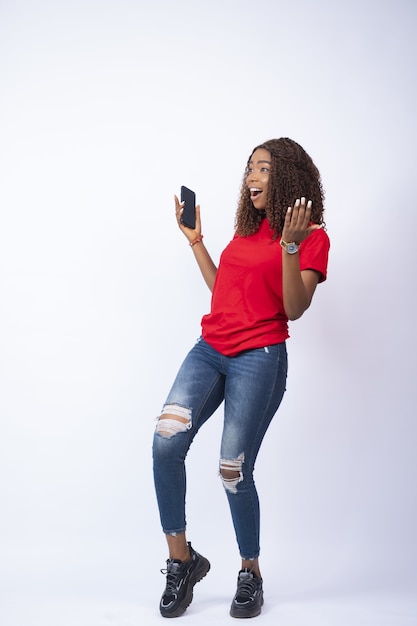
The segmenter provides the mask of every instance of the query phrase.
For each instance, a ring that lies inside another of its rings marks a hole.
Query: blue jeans
[[[231,358],[221,354],[200,338],[185,358],[163,408],[162,415],[177,415],[181,420],[159,419],[154,436],[153,451],[155,485],[162,527],[165,533],[174,535],[185,532],[186,525],[185,510],[186,477],[185,470],[185,459],[191,443],[201,427],[224,401],[224,422],[220,454],[220,472],[229,503],[240,554],[243,559],[254,559],[259,556],[260,526],[259,501],[253,478],[254,465],[265,433],[282,400],[285,390],[287,371],[287,354],[285,342],[243,352]]]

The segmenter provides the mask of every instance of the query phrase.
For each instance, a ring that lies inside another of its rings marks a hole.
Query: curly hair
[[[325,226],[323,218],[324,208],[324,192],[319,171],[311,158],[299,144],[288,138],[270,139],[255,147],[248,160],[248,165],[256,149],[264,149],[270,152],[272,162],[269,180],[267,205],[265,211],[271,227],[275,234],[274,238],[279,237],[283,229],[286,212],[289,206],[293,206],[296,199],[303,197],[312,201],[312,213],[311,218],[314,223]],[[262,212],[256,209],[250,199],[250,193],[246,182],[247,172],[246,168],[241,188],[239,201],[235,219],[235,225],[236,233],[241,236],[249,236],[256,232],[262,219]]]

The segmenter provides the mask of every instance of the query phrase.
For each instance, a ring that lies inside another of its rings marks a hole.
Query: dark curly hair
[[[296,199],[303,197],[312,201],[312,214],[311,218],[314,223],[325,226],[323,218],[324,206],[324,192],[322,186],[320,174],[312,159],[299,144],[288,138],[270,139],[255,147],[248,160],[248,165],[256,149],[264,149],[270,152],[272,161],[269,181],[266,214],[271,227],[275,234],[275,238],[279,237],[283,229],[285,216],[289,206],[293,206]],[[240,196],[235,221],[236,233],[241,236],[249,236],[256,232],[262,219],[262,213],[253,206],[246,181],[247,173],[246,168],[241,187]]]

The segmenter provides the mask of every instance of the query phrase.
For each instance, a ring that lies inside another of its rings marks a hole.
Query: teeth
[[[258,188],[250,188],[250,192],[261,192],[262,190]]]

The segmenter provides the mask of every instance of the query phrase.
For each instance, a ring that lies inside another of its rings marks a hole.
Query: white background
[[[288,136],[302,144],[320,168],[326,193],[326,221],[332,244],[327,283],[319,286],[312,308],[291,329],[288,392],[261,451],[256,474],[262,509],[262,563],[266,600],[262,620],[283,625],[415,625],[417,621],[416,384],[415,290],[416,286],[416,6],[414,0],[286,1],[213,0],[209,2],[118,0],[0,0],[0,42],[0,619],[2,626],[122,626],[157,622],[166,551],[154,497],[151,468],[151,440],[156,419],[180,362],[200,332],[200,316],[208,310],[210,297],[174,219],[173,195],[183,183],[195,189],[201,205],[205,242],[215,260],[232,235],[237,198],[246,159],[255,145],[271,137]],[[188,460],[188,534],[194,546],[212,561],[212,572],[195,590],[195,601],[183,618],[190,623],[227,622],[239,561],[226,500],[217,473],[221,410],[195,441]]]

